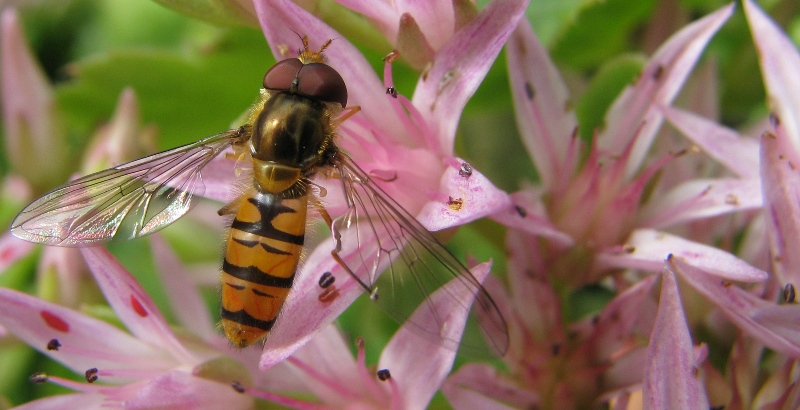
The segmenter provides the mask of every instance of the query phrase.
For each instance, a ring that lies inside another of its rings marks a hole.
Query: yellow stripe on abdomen
[[[222,287],[222,327],[228,338],[237,346],[244,347],[263,339],[269,332],[290,290],[303,246],[307,208],[307,195],[286,199],[278,195],[253,191],[243,202],[232,223],[228,239],[221,277]]]

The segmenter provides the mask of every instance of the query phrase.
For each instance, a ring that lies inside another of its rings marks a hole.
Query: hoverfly
[[[335,143],[337,125],[361,109],[347,107],[347,87],[339,73],[324,62],[322,53],[332,42],[328,39],[317,52],[309,50],[307,37],[303,35],[300,56],[280,61],[266,72],[260,99],[251,109],[245,125],[206,138],[190,144],[139,159],[77,179],[38,198],[19,213],[10,229],[20,239],[55,246],[90,246],[113,240],[126,240],[144,236],[166,227],[189,211],[196,196],[205,192],[200,170],[221,153],[231,148],[238,161],[252,166],[245,191],[219,211],[219,215],[232,215],[221,271],[222,302],[221,323],[227,338],[239,348],[264,340],[272,327],[291,288],[304,245],[308,203],[316,207],[335,237],[336,246],[330,254],[350,277],[401,322],[410,316],[391,306],[405,296],[393,287],[387,297],[377,298],[377,277],[386,269],[392,282],[406,280],[423,299],[455,277],[475,296],[475,308],[485,334],[492,335],[490,350],[503,353],[508,345],[507,327],[495,304],[470,271],[348,157]],[[317,173],[340,180],[347,211],[333,219],[325,210],[311,180]],[[418,324],[419,332],[435,339],[441,332],[438,325]],[[470,304],[454,297],[461,309],[471,310]],[[456,349],[460,341],[442,340]]]

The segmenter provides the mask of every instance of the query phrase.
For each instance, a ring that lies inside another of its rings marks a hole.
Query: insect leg
[[[225,205],[217,211],[219,216],[231,215],[235,215],[239,209],[242,203],[248,196],[248,192],[245,192],[229,203]]]
[[[310,197],[310,201],[320,214],[324,221],[330,228],[336,243],[335,248],[331,251],[331,255],[336,262],[369,294],[371,299],[375,298],[377,294],[377,288],[373,288],[368,285],[351,270],[339,255],[339,251],[341,250],[341,236],[338,231],[335,230],[333,220],[320,201],[312,195]]]
[[[353,107],[348,107],[343,110],[343,114],[337,118],[332,120],[332,127],[338,127],[342,123],[355,114],[361,110],[361,106],[351,106]]]

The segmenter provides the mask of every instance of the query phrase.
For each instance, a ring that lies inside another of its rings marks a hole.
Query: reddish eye
[[[323,101],[340,103],[342,107],[345,107],[347,102],[347,90],[343,79],[337,71],[328,65],[321,63],[311,63],[303,66],[299,76],[299,93],[317,98]]]
[[[290,90],[292,83],[297,77],[304,64],[299,59],[293,58],[280,61],[270,68],[265,75],[263,82],[264,88],[270,90],[279,90],[286,91]]]
[[[323,63],[304,64],[298,59],[287,59],[279,62],[266,73],[263,83],[265,89],[285,91],[292,91],[296,82],[295,92],[327,102],[339,103],[344,108],[347,103],[347,90],[343,79],[335,69]]]

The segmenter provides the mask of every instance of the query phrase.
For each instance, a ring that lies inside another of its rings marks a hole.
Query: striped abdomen
[[[285,194],[271,194],[253,190],[242,203],[232,223],[228,239],[221,277],[222,287],[222,326],[228,338],[237,346],[244,347],[263,339],[269,332],[290,290],[303,246],[307,208],[307,198],[305,194],[291,198],[285,198]]]

